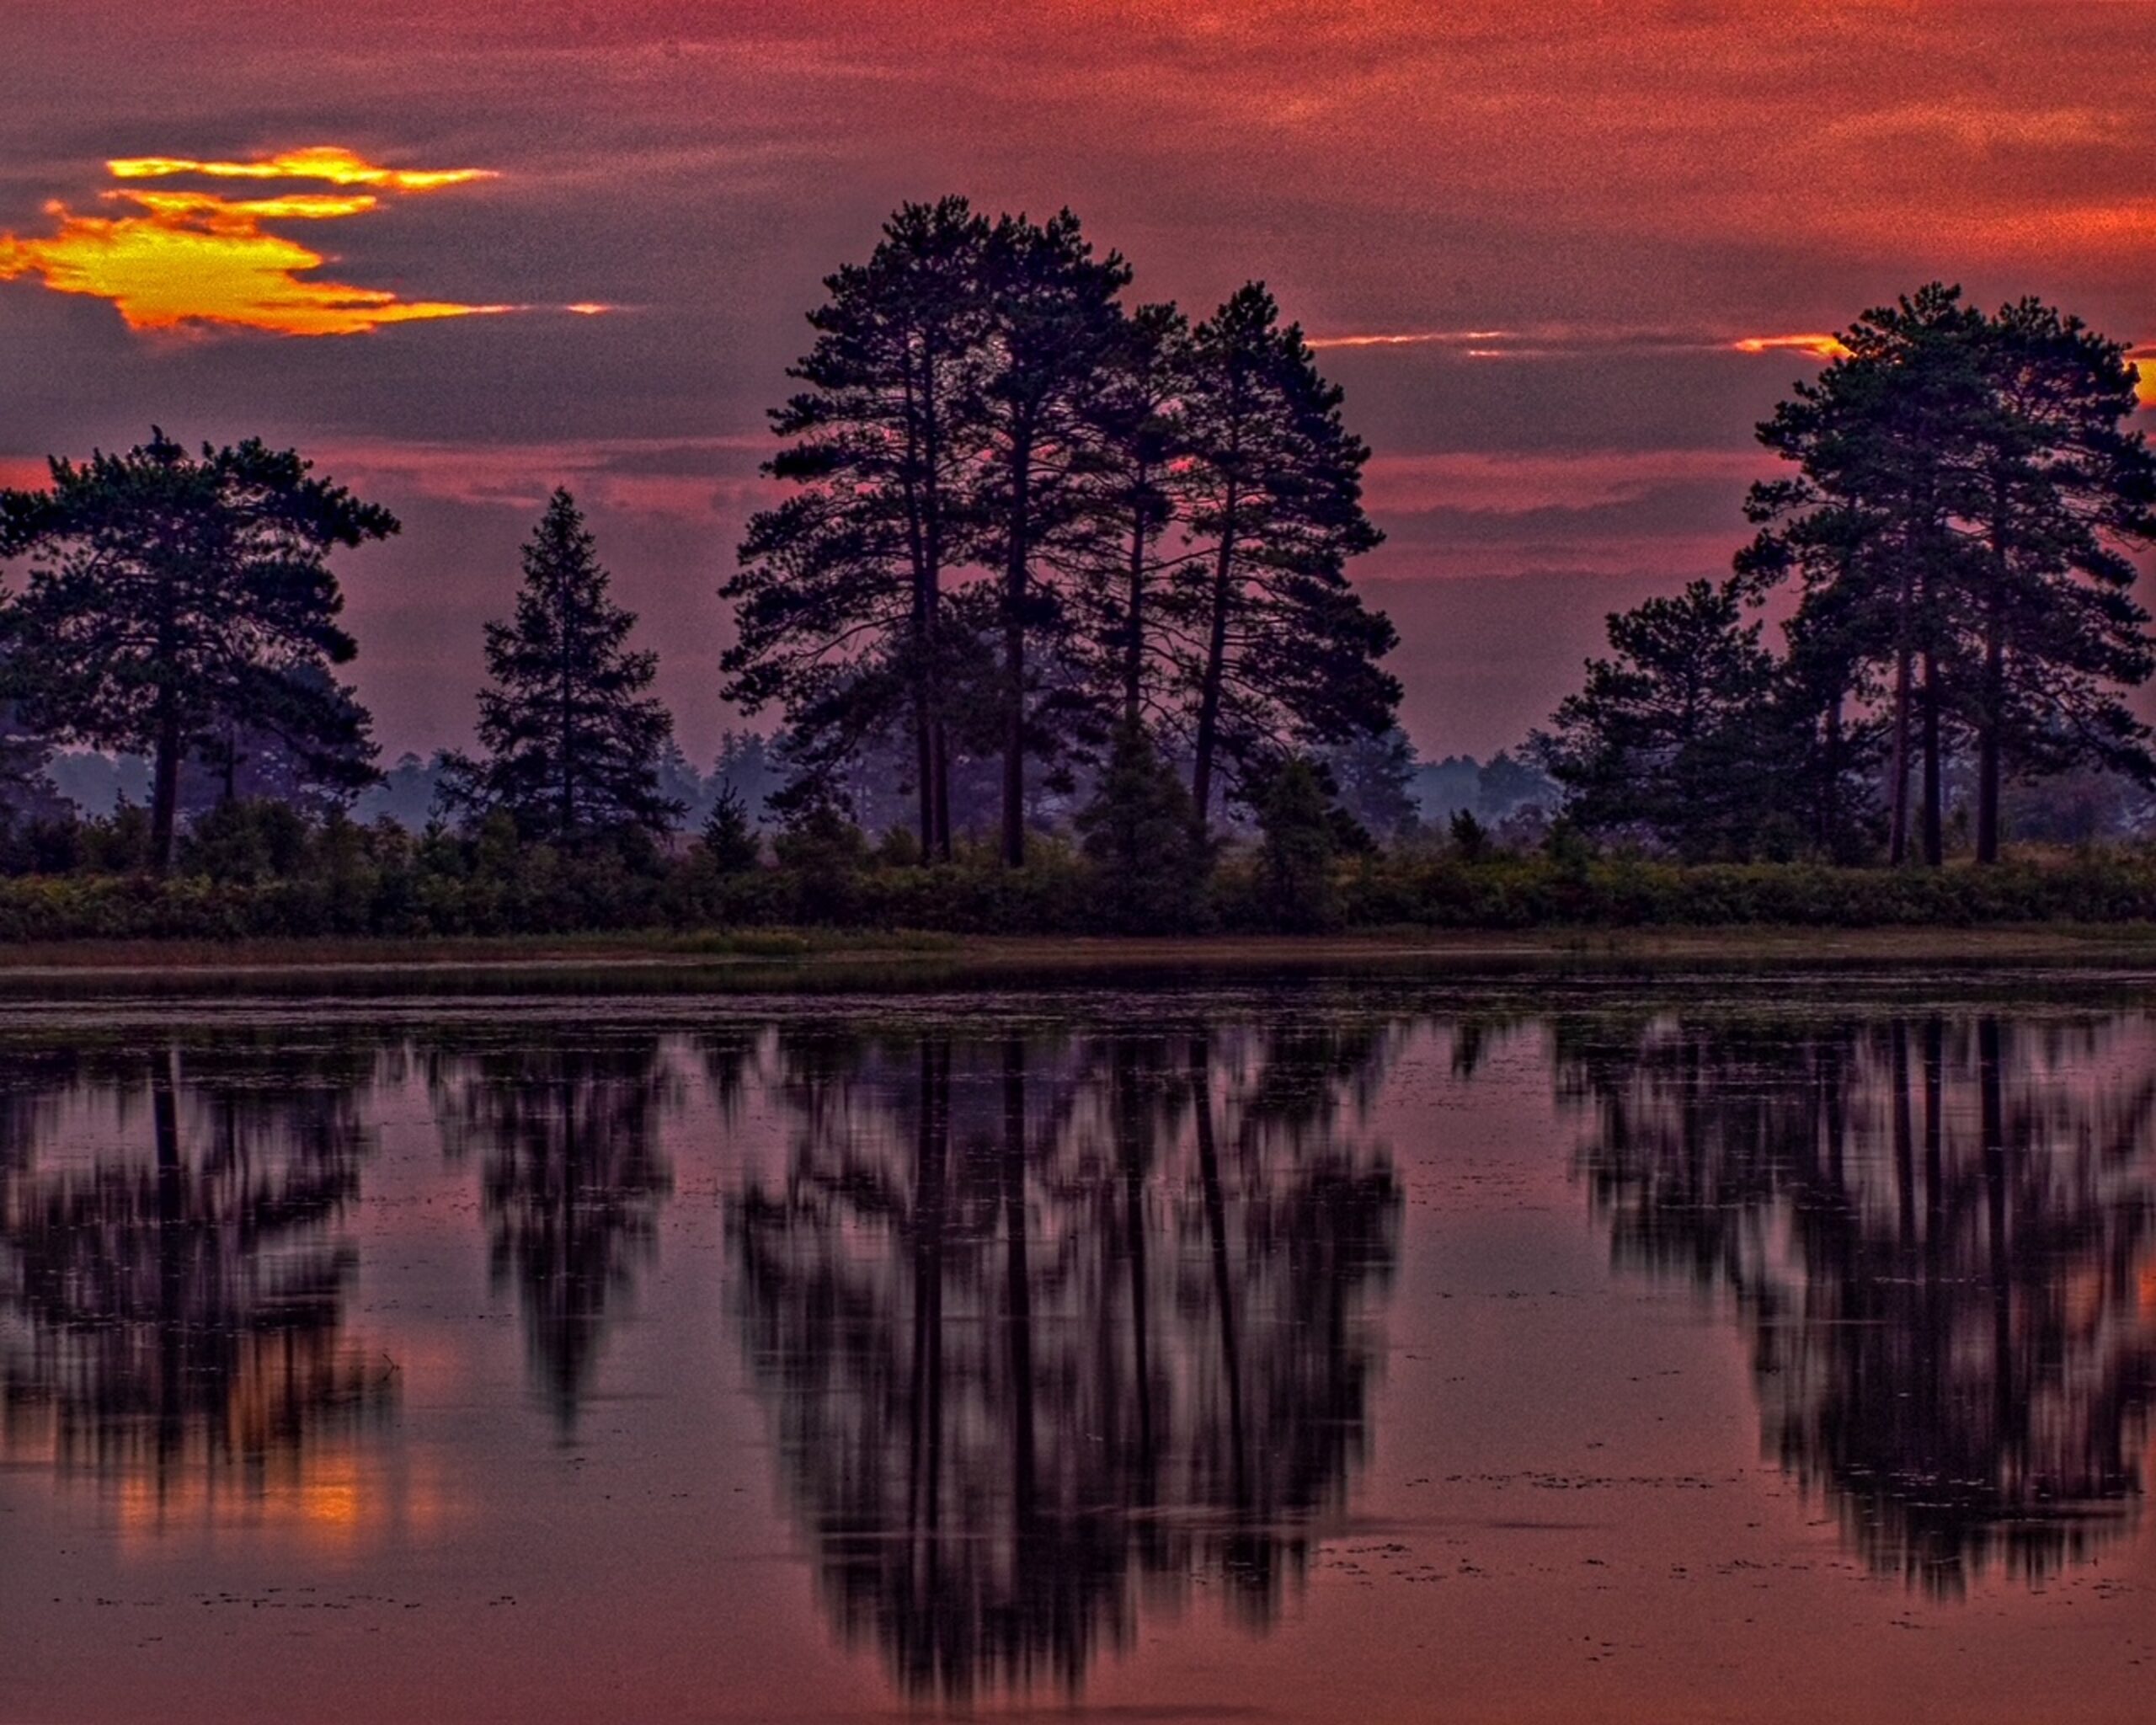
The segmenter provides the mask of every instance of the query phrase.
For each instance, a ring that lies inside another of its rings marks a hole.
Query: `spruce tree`
[[[162,872],[172,866],[182,763],[238,728],[270,729],[302,756],[329,771],[353,745],[354,703],[328,670],[354,658],[355,644],[337,622],[344,601],[327,553],[396,532],[395,517],[319,478],[295,451],[274,451],[257,439],[193,457],[154,427],[150,441],[120,455],[97,452],[84,464],[54,459],[50,490],[0,493],[0,555],[32,558],[30,578],[9,612],[9,673],[26,722],[58,740],[152,757],[152,863]]]
[[[743,796],[731,783],[723,783],[702,830],[702,841],[712,865],[723,874],[744,873],[756,868],[761,861],[761,842]]]
[[[522,553],[524,579],[512,621],[487,624],[484,654],[493,686],[480,693],[482,760],[459,763],[452,797],[472,812],[505,811],[524,839],[566,844],[636,833],[662,835],[682,813],[682,804],[664,795],[658,783],[658,762],[672,731],[670,716],[649,692],[657,655],[626,646],[637,618],[610,598],[611,575],[596,560],[595,541],[568,491],[558,488]]]

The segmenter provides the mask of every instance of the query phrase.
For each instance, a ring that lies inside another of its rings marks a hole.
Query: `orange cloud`
[[[380,167],[343,149],[322,146],[242,163],[157,158],[119,158],[106,164],[116,179],[132,181],[188,176],[256,180],[308,180],[366,190],[232,199],[208,190],[127,189],[101,193],[101,200],[128,207],[131,214],[80,215],[57,200],[46,207],[58,231],[30,238],[0,232],[0,281],[34,276],[53,291],[109,300],[132,329],[163,331],[208,323],[311,336],[352,335],[390,324],[503,312],[515,307],[401,299],[395,292],[313,278],[328,258],[267,224],[335,221],[363,216],[380,207],[379,193],[422,193],[492,176],[486,169],[405,170]]]
[[[1509,339],[1513,332],[1502,329],[1481,329],[1478,330],[1351,334],[1306,337],[1307,345],[1315,350],[1427,345],[1452,346]]]
[[[1837,336],[1830,334],[1808,333],[1742,338],[1731,344],[1736,351],[1753,355],[1785,351],[1802,352],[1825,362],[1848,357],[1849,351]]]

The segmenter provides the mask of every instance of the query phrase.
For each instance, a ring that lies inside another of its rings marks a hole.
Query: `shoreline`
[[[1766,964],[1780,969],[1953,967],[2156,969],[2156,924],[2083,924],[1833,928],[1784,926],[1368,932],[1331,936],[1017,937],[759,930],[732,935],[275,939],[29,943],[0,949],[0,987],[12,991],[41,980],[349,977],[436,979],[460,973],[669,976],[775,969],[794,976],[870,968],[897,973],[944,970],[1052,976],[1118,971],[1412,968],[1450,971],[1486,964],[1504,968]]]

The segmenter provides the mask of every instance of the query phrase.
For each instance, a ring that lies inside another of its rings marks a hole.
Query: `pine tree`
[[[1332,922],[1337,907],[1331,868],[1346,838],[1367,845],[1367,836],[1333,804],[1332,788],[1320,766],[1305,756],[1294,754],[1253,776],[1251,802],[1262,833],[1257,857],[1260,895],[1268,921],[1276,927],[1299,932],[1320,931]]]
[[[1777,669],[1760,641],[1761,624],[1743,622],[1740,587],[1700,580],[1671,598],[1656,598],[1607,621],[1613,658],[1589,661],[1584,687],[1559,705],[1550,732],[1534,739],[1534,753],[1566,793],[1566,814],[1584,830],[1648,836],[1690,859],[1749,855],[1784,793],[1785,770],[1776,719]]]
[[[1056,719],[1054,668],[1040,662],[1073,653],[1073,608],[1040,561],[1060,537],[1091,537],[1086,478],[1105,464],[1094,433],[1122,337],[1123,318],[1116,299],[1131,275],[1119,254],[1097,259],[1067,209],[1043,226],[1007,216],[996,225],[987,248],[986,278],[995,358],[983,391],[986,441],[976,515],[988,530],[987,561],[1001,573],[999,601],[1002,853],[1006,867],[1022,866],[1025,856],[1025,764],[1030,754],[1054,755],[1060,730]]]
[[[1980,445],[1988,414],[1982,317],[1961,303],[1958,290],[1934,284],[1890,306],[1867,312],[1841,338],[1847,351],[1812,382],[1801,385],[1758,433],[1764,445],[1801,467],[1801,477],[1754,488],[1747,510],[1764,529],[1739,568],[1753,582],[1798,569],[1811,591],[1833,587],[1846,644],[1886,670],[1891,710],[1891,855],[1899,863],[1908,846],[1911,759],[1920,753],[1923,785],[1917,805],[1924,857],[1935,866],[1943,855],[1942,790],[1953,684],[1962,679],[1968,541],[1958,530],[1978,497],[1972,452]]]
[[[1187,547],[1166,550],[1163,543],[1176,512],[1172,472],[1183,446],[1182,395],[1187,373],[1190,332],[1187,321],[1174,305],[1140,305],[1127,319],[1092,405],[1100,466],[1091,478],[1081,577],[1072,585],[1091,647],[1099,703],[1123,729],[1161,722],[1174,654],[1157,595],[1176,563],[1192,554]]]
[[[672,728],[667,710],[649,694],[657,655],[625,645],[637,618],[609,598],[610,576],[595,558],[595,542],[568,491],[558,488],[522,553],[524,579],[512,622],[487,625],[484,651],[492,686],[480,695],[482,761],[461,762],[452,797],[472,812],[505,811],[521,838],[565,844],[635,832],[663,834],[683,811],[658,788],[658,763]]]
[[[1889,715],[1890,856],[1898,862],[1908,849],[1911,760],[1923,763],[1917,826],[1926,862],[1942,858],[1945,756],[1956,736],[1973,739],[1977,752],[1977,851],[1982,862],[1997,858],[2001,778],[2092,764],[2156,778],[2148,734],[2117,693],[2156,674],[2143,609],[2131,598],[2133,549],[2156,537],[2156,460],[2130,424],[2137,409],[2134,374],[2123,350],[2034,299],[2009,305],[1989,318],[1963,303],[1958,289],[1936,283],[1860,318],[1842,339],[1848,351],[1760,427],[1761,441],[1800,467],[1798,476],[1754,487],[1747,510],[1763,530],[1737,565],[1753,596],[1794,574],[1802,594],[1791,634],[1794,660],[1833,734],[1844,702],[1883,699]]]
[[[1178,622],[1193,644],[1182,669],[1193,740],[1193,805],[1201,829],[1209,819],[1215,781],[1283,748],[1335,743],[1386,729],[1400,700],[1400,684],[1378,664],[1397,640],[1389,620],[1368,610],[1346,579],[1346,561],[1381,541],[1361,506],[1360,472],[1369,452],[1341,419],[1342,391],[1323,380],[1298,326],[1279,324],[1277,304],[1261,285],[1247,285],[1194,332],[1184,403],[1185,448],[1178,487],[1187,531],[1206,553],[1177,569],[1174,602]]]
[[[739,551],[739,569],[720,590],[735,606],[738,642],[722,659],[726,696],[750,713],[774,702],[784,711],[798,770],[813,776],[899,726],[910,734],[923,857],[949,857],[947,686],[956,675],[944,581],[969,557],[977,523],[969,513],[969,489],[981,456],[983,374],[990,360],[985,258],[991,229],[961,197],[901,207],[867,265],[849,265],[825,280],[828,302],[809,316],[816,344],[789,373],[805,387],[771,416],[777,435],[792,441],[765,470],[796,489],[782,505],[753,517]]]
[[[273,451],[257,439],[194,457],[155,428],[149,442],[122,454],[94,453],[86,464],[54,459],[49,491],[0,493],[0,555],[32,557],[31,574],[9,617],[10,668],[27,721],[58,740],[152,756],[152,862],[161,871],[172,864],[182,763],[237,727],[270,728],[305,757],[329,764],[351,745],[353,716],[348,692],[327,671],[353,659],[355,644],[337,622],[344,601],[327,553],[396,532],[395,517],[319,478],[295,451]]]
[[[2137,375],[2123,349],[2034,298],[2004,307],[1985,328],[1984,360],[1993,409],[1982,448],[1980,553],[1965,565],[1971,580],[1969,720],[1979,748],[1976,850],[1980,863],[1999,857],[2001,781],[2009,762],[2022,773],[2060,772],[2086,765],[2123,773],[2145,785],[2156,782],[2149,731],[2116,693],[2156,676],[2147,612],[2130,595],[2137,571],[2131,553],[2156,542],[2156,461],[2143,433],[2129,429],[2137,409]]]

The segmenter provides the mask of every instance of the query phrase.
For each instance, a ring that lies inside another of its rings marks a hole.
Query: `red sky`
[[[392,753],[467,733],[483,618],[507,611],[520,539],[558,481],[586,501],[627,602],[642,611],[691,754],[707,756],[728,716],[715,692],[726,621],[714,595],[757,489],[765,425],[825,272],[866,253],[894,203],[959,190],[992,210],[1070,208],[1137,265],[1139,292],[1206,311],[1246,277],[1263,277],[1316,338],[1410,337],[1329,348],[1353,424],[1374,446],[1369,498],[1390,539],[1361,577],[1401,625],[1409,726],[1425,753],[1486,752],[1517,740],[1572,683],[1605,610],[1721,567],[1740,539],[1752,426],[1812,361],[1794,350],[1737,352],[1739,339],[1832,331],[1870,304],[1942,276],[1986,302],[2038,292],[2123,339],[2156,339],[2156,105],[2146,99],[2156,5],[1668,3],[1049,0],[1027,7],[908,0],[532,0],[532,3],[11,0],[0,130],[0,479],[35,478],[41,456],[140,441],[153,421],[189,440],[259,434],[292,443],[406,519],[403,538],[345,563],[361,684]]]

